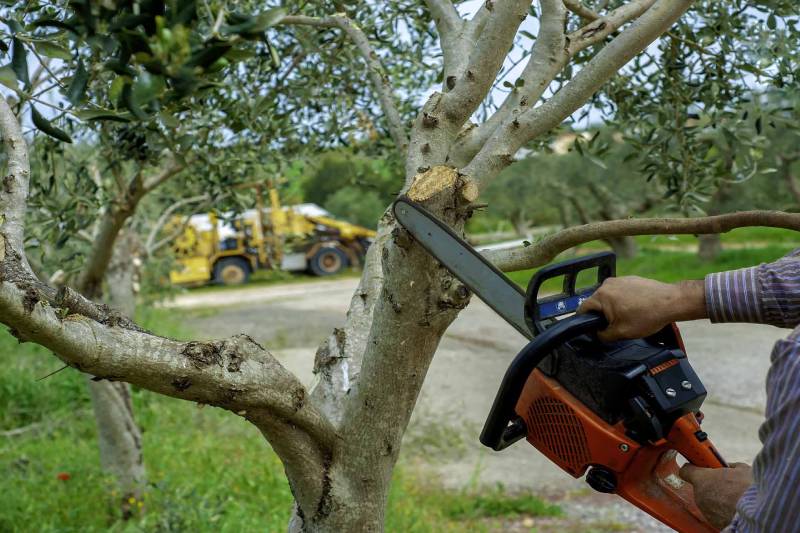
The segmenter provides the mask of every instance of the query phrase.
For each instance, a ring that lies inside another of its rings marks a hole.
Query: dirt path
[[[615,498],[591,493],[582,480],[571,479],[524,442],[501,452],[490,452],[476,440],[505,368],[524,342],[520,335],[476,298],[447,331],[428,374],[404,444],[404,461],[450,487],[459,488],[473,484],[492,486],[501,483],[510,490],[530,488],[559,501],[573,524],[594,524],[597,531],[659,531],[657,524],[642,513]],[[185,310],[186,325],[210,338],[247,332],[270,349],[307,383],[311,383],[311,372],[316,345],[335,327],[341,325],[357,279],[348,279],[183,295],[172,304]],[[772,343],[787,332],[767,326],[745,325],[712,325],[706,321],[682,324],[683,335],[693,364],[709,390],[704,427],[729,461],[751,461],[759,447],[757,435],[765,402],[764,384]],[[541,524],[541,530],[551,530],[547,524]],[[572,528],[563,523],[556,529]]]

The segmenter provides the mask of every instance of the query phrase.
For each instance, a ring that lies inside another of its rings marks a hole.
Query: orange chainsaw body
[[[617,481],[614,492],[660,521],[683,533],[719,531],[706,521],[694,502],[692,487],[678,476],[679,467],[675,457],[679,453],[696,466],[711,467],[725,466],[710,440],[699,441],[696,435],[701,430],[695,414],[687,414],[677,420],[666,438],[652,444],[642,445],[627,437],[621,423],[611,426],[587,408],[567,390],[537,369],[533,371],[527,381],[516,407],[516,413],[526,422],[528,442],[566,472],[577,478],[582,476],[590,466],[603,466],[616,473]]]

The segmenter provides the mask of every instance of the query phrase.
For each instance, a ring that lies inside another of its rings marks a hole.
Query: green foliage
[[[341,150],[326,153],[310,162],[301,183],[302,191],[305,201],[319,204],[335,215],[348,221],[368,227],[374,227],[382,214],[395,197],[403,180],[399,164],[394,157],[381,158],[355,153],[351,150]]]
[[[7,2],[3,13],[6,29],[0,35],[12,41],[11,63],[17,78],[22,83],[21,96],[30,98],[31,82],[28,71],[28,57],[44,65],[45,59],[58,59],[62,76],[57,80],[75,115],[82,110],[92,112],[93,119],[83,115],[88,120],[150,121],[157,118],[157,114],[180,106],[183,99],[196,97],[216,84],[220,72],[243,59],[259,53],[258,45],[254,48],[251,41],[259,41],[269,48],[266,30],[280,20],[284,13],[281,9],[269,9],[261,13],[228,14],[228,24],[218,29],[213,13],[199,8],[195,0],[148,1],[140,2],[125,0],[106,2],[78,0],[63,8],[59,2]],[[52,134],[40,119],[35,125],[48,135]],[[86,107],[79,105],[86,100]]]
[[[789,0],[751,2],[736,0],[721,5],[712,0],[694,2],[689,12],[659,41],[657,47],[636,57],[593,101],[593,107],[601,109],[636,149],[630,160],[650,179],[658,180],[666,187],[674,202],[684,213],[703,213],[719,183],[744,181],[760,169],[772,167],[772,162],[763,160],[763,149],[767,144],[764,134],[768,125],[791,117],[796,129],[797,109],[795,104],[764,105],[771,96],[796,91],[800,38],[797,4]]]
[[[590,221],[625,217],[642,213],[657,205],[663,195],[661,188],[655,183],[648,183],[635,167],[625,162],[633,150],[610,130],[604,129],[575,136],[566,135],[556,140],[557,151],[539,154],[523,159],[506,168],[487,188],[483,196],[489,204],[485,212],[475,216],[507,220],[522,236],[529,226],[584,223],[584,215]],[[583,145],[590,145],[600,154],[589,155]]]
[[[388,204],[375,190],[364,190],[355,186],[347,186],[337,191],[327,198],[323,205],[330,212],[352,223],[371,228],[376,227],[378,220]]]
[[[79,411],[89,406],[84,382],[74,370],[66,369],[49,377],[44,377],[61,369],[64,365],[43,347],[28,343],[22,344],[6,330],[0,333],[0,352],[3,363],[2,378],[0,382],[0,430],[10,429],[40,422],[51,416],[53,411],[63,413]]]

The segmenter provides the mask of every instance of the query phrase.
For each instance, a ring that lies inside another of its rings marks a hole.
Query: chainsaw
[[[584,475],[588,485],[599,492],[616,494],[679,532],[717,532],[696,506],[691,485],[679,478],[678,454],[695,466],[712,468],[728,466],[700,426],[703,417],[699,410],[707,391],[689,363],[678,328],[674,323],[648,338],[606,343],[599,341],[595,334],[609,326],[604,316],[597,313],[576,314],[581,302],[592,294],[606,278],[615,276],[615,254],[608,252],[572,259],[542,268],[531,279],[525,293],[479,253],[423,207],[404,196],[395,202],[393,210],[398,221],[426,250],[482,300],[529,340],[508,367],[480,436],[481,443],[497,452],[524,438],[551,461],[577,479]],[[541,295],[543,286],[547,280],[563,279],[559,294]],[[578,287],[580,273],[583,281],[590,274],[589,286]]]

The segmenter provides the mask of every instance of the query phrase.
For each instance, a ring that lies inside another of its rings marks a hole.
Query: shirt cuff
[[[705,292],[706,306],[709,318],[713,322],[762,322],[760,290],[758,279],[757,267],[710,274],[705,277]]]

